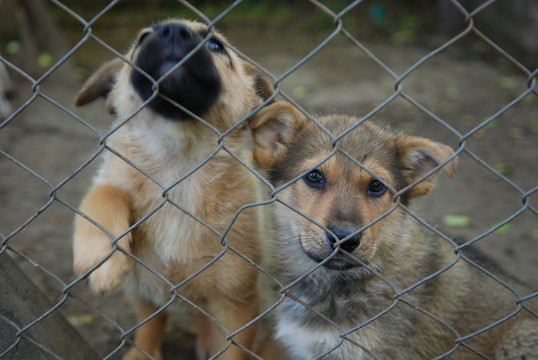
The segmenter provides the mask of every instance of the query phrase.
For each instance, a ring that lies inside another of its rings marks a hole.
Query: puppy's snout
[[[341,227],[331,226],[327,228],[334,234],[334,236],[328,232],[326,234],[326,238],[328,243],[333,247],[337,241],[343,240],[347,238],[341,245],[340,243],[340,248],[345,251],[350,253],[356,249],[360,245],[361,239],[361,234],[359,233],[355,234],[350,237],[349,236],[354,233],[356,229]]]
[[[193,38],[193,34],[191,30],[187,26],[180,24],[169,24],[163,26],[158,30],[159,36],[160,41],[166,44],[171,44],[178,45],[190,42]]]

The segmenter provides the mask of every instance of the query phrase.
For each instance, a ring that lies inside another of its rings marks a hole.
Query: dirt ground
[[[5,238],[34,216],[38,216],[8,240],[8,246],[29,257],[32,262],[14,255],[20,266],[54,303],[60,299],[63,287],[73,280],[70,236],[74,214],[64,203],[77,207],[96,169],[95,160],[72,178],[72,174],[98,150],[98,136],[68,113],[76,114],[100,131],[106,131],[111,121],[101,102],[76,110],[71,102],[80,84],[68,85],[58,79],[50,78],[40,86],[40,92],[69,110],[64,111],[39,96],[0,131],[0,149],[34,171],[34,176],[0,154],[0,232]],[[450,179],[442,176],[437,190],[417,202],[417,212],[442,231],[462,243],[480,237],[474,245],[495,260],[512,278],[529,285],[529,294],[538,292],[538,225],[536,214],[527,209],[500,230],[482,238],[481,234],[523,209],[523,193],[530,193],[528,204],[537,208],[538,202],[532,191],[538,186],[538,98],[531,94],[499,116],[490,124],[465,139],[465,148],[507,177],[513,184],[503,181],[465,151],[460,154],[456,178]],[[465,134],[513,101],[527,90],[527,78],[497,58],[487,62],[442,52],[419,67],[402,82],[403,92],[447,122],[456,131]],[[394,93],[394,78],[351,43],[339,38],[282,81],[279,87],[312,112],[344,111],[364,116]],[[121,294],[102,296],[92,294],[82,283],[70,290],[88,305],[69,298],[59,309],[103,357],[120,345],[121,331],[97,313],[94,308],[126,329],[134,324],[133,312]],[[264,39],[262,34],[228,33],[228,38],[241,50],[279,77],[317,45],[319,41],[306,38]],[[398,129],[439,140],[457,149],[462,139],[400,96],[373,116],[376,120],[388,122]],[[369,49],[399,75],[433,49],[367,44]],[[193,357],[190,342],[176,340],[192,338],[189,323],[171,321],[166,336],[165,353]],[[18,95],[13,104],[20,107],[32,95],[29,83],[17,77]],[[449,226],[452,217],[446,215],[462,215],[463,227]],[[48,202],[53,188],[56,201]],[[53,273],[53,278],[40,269]],[[112,358],[120,358],[121,351]]]

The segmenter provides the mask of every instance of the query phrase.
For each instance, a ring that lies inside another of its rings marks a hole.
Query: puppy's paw
[[[131,268],[133,265],[132,259],[121,251],[117,250],[113,255],[91,273],[88,278],[90,288],[96,292],[103,293],[112,290],[117,287],[125,275]]]
[[[121,251],[116,249],[112,255],[107,258],[113,250],[113,242],[114,238],[122,235],[129,229],[131,216],[129,199],[125,193],[115,186],[101,184],[92,186],[83,200],[80,207],[81,212],[87,215],[92,221],[80,216],[75,217],[75,230],[73,240],[74,269],[76,274],[81,275],[92,269],[95,265],[106,259],[99,267],[93,270],[89,276],[89,282],[92,289],[98,292],[104,292],[114,288],[119,284],[125,273],[133,266],[133,261]],[[117,244],[127,252],[131,252],[132,235],[128,232],[118,240]]]
[[[125,275],[133,267],[133,260],[127,255],[119,250],[115,250],[111,256],[98,267],[91,272],[88,277],[89,286],[95,291],[99,293],[103,293],[112,290],[117,287]],[[77,275],[82,275],[109,255],[112,250],[112,242],[109,237],[105,236],[98,239],[94,237],[83,240],[79,238],[75,238],[75,243],[79,245],[75,247],[74,258],[74,270]],[[117,242],[125,250],[130,252],[131,235],[129,233]]]

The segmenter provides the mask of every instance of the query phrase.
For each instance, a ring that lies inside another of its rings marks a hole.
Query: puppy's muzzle
[[[162,53],[164,60],[160,65],[160,70],[156,73],[160,74],[159,78],[165,75],[170,70],[180,61],[196,46],[198,42],[194,40],[194,36],[191,30],[187,26],[179,24],[172,24],[159,27],[157,32]]]
[[[193,39],[193,34],[191,30],[186,26],[181,24],[171,24],[167,25],[161,25],[158,29],[159,40],[164,44],[172,43],[171,49],[174,51],[181,50],[182,47],[188,45]],[[184,54],[178,52],[177,56],[180,57]]]
[[[322,266],[332,270],[345,270],[361,265],[352,256],[340,252],[334,253],[334,249],[338,246],[342,250],[350,254],[360,246],[361,240],[361,233],[356,233],[357,229],[349,227],[339,226],[328,226],[324,241],[321,246],[304,248],[306,254],[313,260],[317,262],[325,261]]]
[[[141,37],[137,46],[139,49],[134,63],[147,74],[133,69],[131,76],[131,82],[138,95],[145,101],[154,96],[156,91],[162,96],[156,96],[148,103],[151,109],[171,119],[183,119],[190,116],[176,105],[181,105],[196,115],[200,116],[210,108],[219,96],[221,89],[221,79],[211,53],[205,46],[193,51],[203,39],[201,35],[193,31],[186,25],[179,23],[164,23],[153,26],[153,31]],[[177,64],[184,60],[183,64]]]
[[[340,244],[340,248],[345,251],[349,253],[353,252],[360,244],[361,240],[361,233],[353,234],[357,230],[350,228],[341,227],[333,226],[329,226],[328,230],[334,234],[334,236],[327,232],[326,235],[326,240],[329,246],[334,248],[337,242],[345,239],[345,241]]]

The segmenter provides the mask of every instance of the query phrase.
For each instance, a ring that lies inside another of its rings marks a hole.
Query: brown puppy
[[[360,119],[349,115],[331,115],[316,118],[325,130],[310,121],[300,112],[285,102],[263,108],[251,125],[255,132],[255,159],[267,170],[271,182],[278,190],[274,211],[275,220],[278,225],[278,263],[274,271],[285,285],[294,284],[285,290],[288,297],[277,309],[276,336],[291,350],[293,359],[430,359],[450,354],[449,359],[472,359],[492,356],[496,359],[535,359],[538,354],[538,320],[524,309],[513,318],[482,333],[462,339],[502,319],[518,309],[516,302],[518,297],[463,259],[450,266],[458,258],[449,242],[428,232],[405,209],[412,199],[428,193],[435,184],[436,173],[429,174],[440,166],[450,176],[455,175],[453,152],[448,146],[420,137],[402,135],[367,120],[347,133]],[[327,131],[335,136],[344,135],[336,141]],[[436,272],[441,273],[421,283]]]
[[[221,139],[220,135],[242,120],[271,94],[272,86],[261,74],[226,47],[221,35],[212,32],[203,24],[182,20],[167,20],[142,30],[132,48],[125,56],[131,64],[121,59],[108,63],[90,79],[74,101],[79,107],[101,96],[107,96],[107,108],[118,116],[114,126],[118,128],[107,137],[103,163],[93,185],[82,202],[80,210],[87,218],[76,216],[74,239],[74,269],[77,274],[88,276],[90,287],[99,292],[110,290],[123,283],[136,302],[138,322],[149,320],[136,331],[135,345],[149,355],[160,360],[165,314],[159,308],[174,296],[182,296],[197,304],[226,329],[213,336],[198,336],[197,351],[200,359],[224,350],[223,359],[244,359],[249,356],[237,344],[250,349],[256,330],[255,324],[229,337],[258,314],[257,271],[236,252],[260,264],[260,244],[268,233],[260,207],[241,208],[245,205],[259,201],[262,192],[257,178],[230,154],[252,166],[252,133],[242,125]],[[198,313],[199,332],[206,334],[208,328],[220,329]],[[127,359],[147,358],[134,347],[127,355]],[[203,269],[200,273],[184,283],[190,276]],[[136,264],[135,259],[140,260],[144,265]]]

